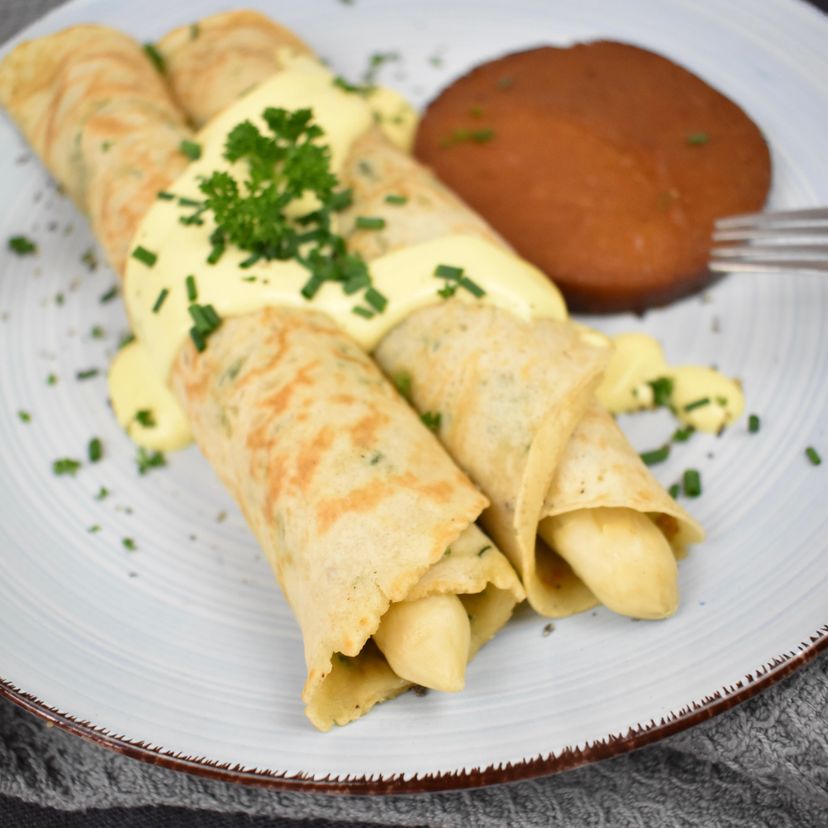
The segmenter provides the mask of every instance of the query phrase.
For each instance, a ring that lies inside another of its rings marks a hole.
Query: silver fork
[[[731,216],[719,219],[715,224],[709,266],[711,270],[722,272],[749,272],[768,271],[828,273],[828,208],[789,210]]]

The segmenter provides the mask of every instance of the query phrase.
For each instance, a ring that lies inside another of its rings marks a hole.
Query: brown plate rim
[[[203,757],[186,756],[119,735],[53,707],[0,677],[0,696],[53,725],[95,744],[146,763],[221,781],[272,789],[343,795],[410,794],[475,788],[551,775],[632,751],[694,726],[740,704],[808,663],[824,650],[828,650],[828,624],[824,624],[795,649],[774,658],[752,674],[672,713],[660,720],[636,725],[623,734],[612,734],[581,747],[566,747],[558,754],[553,753],[518,762],[452,772],[417,775],[407,778],[402,774],[386,776],[337,777],[296,774],[217,762]]]

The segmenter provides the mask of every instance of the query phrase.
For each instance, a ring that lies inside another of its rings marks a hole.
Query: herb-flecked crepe
[[[491,500],[482,522],[519,572],[533,607],[543,614],[559,618],[594,606],[596,597],[562,557],[538,539],[538,534],[549,536],[549,519],[586,510],[625,509],[649,517],[679,556],[686,544],[703,539],[702,528],[673,500],[649,472],[608,413],[595,401],[593,393],[609,353],[574,324],[563,320],[520,321],[501,309],[448,301],[413,313],[384,338],[372,355],[390,377],[405,377],[413,404],[420,412],[440,412],[439,437],[454,458]],[[351,249],[368,259],[442,236],[465,233],[508,247],[491,228],[422,166],[395,147],[374,126],[355,142],[340,174],[341,183],[354,191],[352,208],[342,217],[342,229]],[[283,68],[288,34],[265,17],[251,12],[230,12],[202,20],[196,26],[206,40],[193,39],[186,27],[172,32],[157,44],[168,63],[167,81],[196,125]],[[198,73],[199,64],[222,66],[224,78],[220,89]],[[383,218],[386,226],[368,231],[355,226],[358,214]],[[391,206],[384,198],[391,192],[406,197],[406,207]]]
[[[411,685],[396,675],[371,639],[390,606],[443,594],[460,596],[471,627],[469,657],[504,624],[524,593],[509,563],[474,523],[487,503],[369,358],[325,316],[313,311],[266,308],[224,321],[200,355],[188,340],[178,353],[169,382],[190,421],[199,447],[239,504],[273,568],[302,630],[308,674],[302,697],[310,720],[321,729],[346,723]],[[144,212],[187,163],[178,146],[192,133],[152,63],[136,42],[111,29],[88,24],[19,45],[0,63],[0,100],[47,167],[87,216],[113,267],[122,275],[131,239]],[[249,80],[226,65],[219,74],[249,85]],[[243,28],[242,45],[256,43],[255,33]],[[229,49],[240,40],[231,33],[220,39]],[[216,79],[200,66],[197,75]],[[296,39],[285,35],[286,44],[297,47]]]

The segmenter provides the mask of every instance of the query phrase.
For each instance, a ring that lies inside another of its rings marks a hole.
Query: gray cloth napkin
[[[353,797],[262,790],[208,780],[140,763],[87,743],[40,721],[7,702],[0,703],[0,794],[63,809],[153,805],[180,805],[219,812],[374,823],[381,825],[463,828],[570,826],[772,826],[776,828],[825,828],[828,816],[828,652],[813,663],[749,701],[708,722],[633,753],[551,777],[476,790],[424,795]]]
[[[344,797],[262,790],[208,780],[139,763],[90,744],[48,725],[6,702],[0,702],[0,795],[65,810],[156,805],[174,805],[217,812],[409,826],[438,826],[470,828],[494,826],[742,826],[828,826],[828,652],[802,670],[753,699],[715,719],[632,754],[543,779],[460,792],[386,797]],[[0,5],[0,42],[57,4],[56,0],[1,0]]]

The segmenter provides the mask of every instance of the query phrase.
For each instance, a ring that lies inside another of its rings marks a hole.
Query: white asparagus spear
[[[393,604],[383,617],[374,639],[391,667],[397,675],[416,684],[447,692],[455,692],[463,689],[465,682],[465,671],[469,656],[470,626],[468,617],[460,599],[454,594],[438,594],[412,601],[404,601]]]
[[[658,619],[672,615],[678,607],[677,567],[674,555],[665,537],[646,515],[632,509],[603,507],[594,509],[582,509],[546,519],[540,523],[539,534],[544,541],[569,563],[572,568],[602,603],[615,612],[637,618]]]

